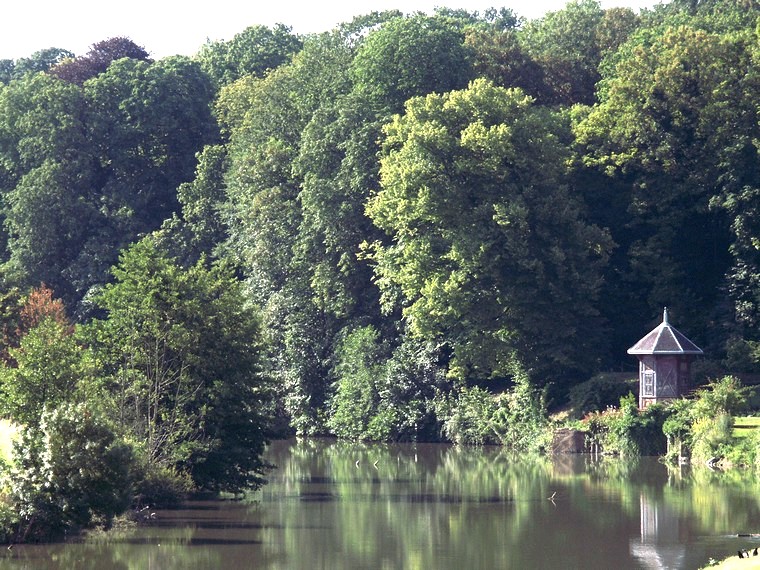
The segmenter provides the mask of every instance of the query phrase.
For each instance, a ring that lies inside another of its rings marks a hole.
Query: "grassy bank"
[[[721,570],[737,570],[756,569],[760,568],[760,557],[755,557],[747,559],[739,559],[737,554],[722,561],[715,565],[710,566],[706,566],[703,570],[709,569],[712,570],[716,569]]]

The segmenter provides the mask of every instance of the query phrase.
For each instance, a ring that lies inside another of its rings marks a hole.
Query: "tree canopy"
[[[383,439],[444,438],[457,441],[506,441],[529,445],[511,426],[525,417],[535,428],[544,406],[539,389],[559,404],[573,385],[603,370],[635,367],[624,350],[657,322],[663,306],[712,360],[705,369],[760,372],[760,326],[758,9],[737,0],[675,1],[649,10],[605,8],[593,0],[576,0],[531,21],[510,10],[439,9],[430,14],[370,13],[319,34],[297,35],[286,25],[247,27],[228,41],[206,42],[195,56],[157,59],[127,38],[108,38],[80,57],[55,47],[0,65],[0,295],[2,384],[9,413],[28,423],[55,407],[79,405],[96,392],[109,406],[110,421],[144,444],[146,465],[185,474],[199,488],[237,490],[261,480],[260,452],[270,424],[288,433]],[[70,317],[24,322],[23,307],[45,284]],[[489,419],[484,432],[467,424],[478,409]]]

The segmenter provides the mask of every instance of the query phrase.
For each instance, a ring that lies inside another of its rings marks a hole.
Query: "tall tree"
[[[359,47],[352,65],[352,76],[357,88],[372,100],[388,106],[394,112],[399,112],[407,99],[433,92],[444,92],[465,86],[472,75],[469,53],[465,47],[463,31],[456,21],[442,16],[431,17],[420,14],[407,18],[394,18],[369,34]]]
[[[617,187],[629,192],[629,238],[619,242],[627,249],[628,277],[644,285],[650,314],[656,315],[667,304],[699,343],[711,337],[718,347],[716,320],[724,306],[723,279],[731,261],[728,252],[730,243],[729,220],[719,211],[710,207],[719,196],[741,191],[742,187],[755,185],[756,150],[751,142],[757,138],[757,108],[749,84],[751,62],[747,46],[752,40],[745,34],[714,34],[688,25],[647,30],[635,36],[618,54],[613,75],[604,78],[603,101],[579,124],[578,133],[587,164],[613,175]]]
[[[547,13],[544,17],[530,22],[521,29],[518,36],[523,50],[543,70],[544,91],[538,95],[539,101],[551,104],[571,105],[577,103],[592,104],[595,100],[596,85],[600,78],[599,67],[604,55],[612,51],[624,41],[635,25],[632,12],[611,11],[606,13],[596,0],[570,1],[562,10]]]
[[[536,106],[520,91],[500,89],[484,80],[475,80],[467,90],[409,100],[405,115],[396,117],[387,128],[381,164],[382,188],[367,209],[374,222],[388,233],[392,242],[371,246],[386,309],[399,303],[414,335],[446,342],[454,354],[449,374],[462,379],[506,376],[513,351],[529,364],[538,383],[587,370],[590,346],[599,339],[593,334],[597,323],[594,301],[599,287],[600,268],[610,244],[606,233],[583,222],[579,205],[564,186],[564,163],[568,156],[568,126],[562,118]]]
[[[168,58],[155,63],[123,57],[82,87],[45,74],[28,75],[6,86],[0,94],[0,179],[7,244],[3,273],[10,284],[26,287],[45,282],[79,315],[84,307],[78,305],[91,287],[104,282],[121,246],[159,227],[178,207],[176,188],[193,177],[196,152],[215,139],[217,131],[208,105],[214,93],[207,76],[188,58]]]
[[[302,209],[299,200],[301,177],[292,166],[298,154],[303,132],[317,108],[336,100],[348,87],[347,70],[351,60],[351,48],[345,36],[337,32],[310,38],[291,64],[279,68],[262,79],[244,78],[222,89],[217,111],[229,137],[229,174],[226,181],[228,202],[224,209],[230,234],[229,247],[247,275],[253,300],[263,308],[264,321],[271,340],[273,374],[280,379],[280,402],[293,425],[301,434],[320,429],[328,387],[327,369],[334,324],[322,303],[316,303],[310,284],[310,261],[299,246],[299,229],[302,222]]]
[[[260,26],[251,26],[236,35],[229,41],[216,41],[205,44],[198,53],[197,58],[205,72],[210,76],[218,88],[231,83],[242,77],[249,75],[260,78],[270,71],[288,62],[303,46],[302,40],[291,32],[291,28],[280,23],[271,28]]]
[[[92,324],[91,340],[113,373],[112,392],[117,417],[144,445],[150,462],[188,472],[200,489],[238,492],[261,483],[265,464],[261,457],[266,441],[268,395],[262,369],[262,336],[258,315],[244,298],[241,284],[227,266],[219,263],[207,268],[203,259],[189,269],[182,269],[158,249],[153,238],[147,237],[126,250],[114,271],[115,283],[107,285],[98,301],[108,314],[107,318]]]
[[[128,38],[124,37],[114,37],[93,44],[85,55],[77,58],[67,58],[50,67],[50,73],[59,78],[78,85],[82,85],[86,81],[105,72],[112,62],[125,58],[144,61],[150,61],[148,52]]]

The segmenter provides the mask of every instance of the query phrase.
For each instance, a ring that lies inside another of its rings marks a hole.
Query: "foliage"
[[[620,399],[636,389],[638,380],[630,378],[630,374],[626,374],[624,378],[622,374],[608,373],[599,373],[590,379],[575,385],[570,388],[568,396],[568,402],[574,417],[582,417],[589,412],[596,412],[605,410],[608,406],[613,406],[619,403]]]
[[[77,305],[90,290],[108,280],[108,268],[116,262],[119,249],[140,235],[156,229],[177,207],[176,186],[192,178],[196,153],[217,134],[208,105],[213,93],[210,82],[197,65],[186,58],[167,58],[156,63],[123,57],[81,87],[44,74],[26,75],[0,91],[0,192],[7,250],[3,256],[2,275],[6,284],[19,286],[23,290],[46,282],[79,318],[87,317],[85,307]]]
[[[377,386],[379,399],[376,416],[368,424],[368,434],[371,439],[383,441],[437,441],[440,437],[440,422],[435,413],[435,396],[438,392],[450,388],[444,377],[445,371],[440,362],[441,358],[441,348],[432,343],[416,341],[412,338],[406,336],[386,362]]]
[[[112,62],[125,58],[146,61],[150,61],[148,53],[143,47],[139,46],[127,37],[113,37],[93,44],[84,56],[64,60],[51,67],[49,71],[53,75],[65,81],[79,85],[92,78],[105,72]]]
[[[623,196],[625,218],[612,223],[613,235],[623,250],[613,271],[627,282],[639,283],[653,313],[666,304],[679,315],[679,321],[698,339],[709,337],[718,351],[722,343],[713,324],[718,317],[733,322],[733,314],[725,314],[724,276],[730,272],[736,309],[753,296],[747,263],[754,264],[749,227],[753,218],[752,193],[757,184],[756,172],[757,150],[753,142],[758,136],[755,63],[750,46],[755,44],[755,31],[717,32],[681,17],[634,33],[605,67],[605,76],[600,84],[601,101],[578,126],[577,135],[585,165],[605,172],[628,196]]]
[[[155,247],[154,239],[147,237],[122,253],[120,265],[113,269],[116,282],[105,287],[97,302],[108,312],[108,319],[96,321],[90,327],[92,342],[112,373],[111,394],[120,426],[131,433],[143,447],[148,464],[177,469],[188,473],[200,489],[236,491],[259,484],[265,466],[260,457],[266,440],[266,418],[262,416],[268,396],[261,366],[261,333],[257,314],[243,299],[241,286],[226,265],[217,263],[207,268],[203,259],[188,269],[181,268]]]
[[[442,370],[438,364],[436,348],[426,343],[416,343],[408,338],[390,354],[380,337],[379,332],[370,325],[351,331],[340,343],[336,352],[336,364],[333,369],[337,377],[328,426],[335,435],[348,438],[387,441],[430,441],[439,439],[439,423],[435,415],[434,399],[437,392],[446,388]]]
[[[663,425],[668,415],[661,404],[653,404],[642,410],[638,409],[635,396],[630,393],[621,398],[619,408],[609,407],[605,411],[589,413],[583,420],[588,430],[592,447],[598,445],[604,453],[620,455],[626,457],[635,457],[641,455],[660,455],[665,453],[667,440],[663,433]]]
[[[540,19],[531,21],[522,28],[518,37],[523,50],[540,66],[544,87],[538,98],[547,102],[569,104],[578,103],[593,104],[595,86],[599,78],[598,67],[602,56],[597,31],[601,26],[604,13],[598,2],[591,0],[569,1],[562,10],[548,13]]]
[[[279,23],[272,28],[261,26],[251,26],[236,35],[229,41],[206,42],[196,56],[203,69],[219,87],[229,84],[245,76],[262,77],[272,70],[288,62],[303,46],[301,39],[291,33],[291,28]]]
[[[492,394],[482,388],[476,387],[462,387],[449,394],[441,394],[436,400],[436,412],[442,424],[442,435],[448,440],[458,444],[473,445],[496,444],[498,439],[490,420],[497,410],[498,406]]]
[[[547,413],[545,401],[545,392],[538,391],[533,385],[527,373],[517,360],[513,358],[509,365],[512,377],[513,386],[498,397],[498,408],[493,417],[492,422],[500,444],[511,451],[526,452],[546,452],[549,448],[552,430],[547,418]]]
[[[448,394],[440,393],[436,399],[436,412],[442,424],[442,433],[447,440],[460,444],[476,445],[491,444],[499,444],[514,452],[539,452],[548,449],[551,436],[543,395],[534,388],[528,375],[519,362],[513,357],[509,363],[513,384],[510,389],[496,397],[480,387],[461,387]]]
[[[631,365],[624,352],[667,304],[684,330],[711,356],[692,368],[693,377],[757,369],[760,332],[758,49],[758,12],[732,0],[678,1],[639,14],[580,0],[528,23],[506,8],[479,13],[446,8],[405,17],[396,11],[368,14],[322,34],[298,37],[285,25],[248,27],[228,42],[209,42],[195,58],[171,57],[154,61],[127,37],[101,41],[82,57],[54,48],[0,64],[0,352],[6,412],[32,424],[45,407],[97,398],[125,431],[136,434],[146,487],[178,495],[187,477],[202,488],[238,490],[263,475],[258,458],[270,415],[299,435],[332,432],[355,439],[412,440],[441,438],[441,430],[458,441],[497,442],[518,449],[543,446],[544,386],[563,398],[572,384],[608,368]],[[590,415],[610,451],[648,454],[645,441],[663,420],[671,443],[693,437],[697,455],[739,449],[726,435],[739,390],[716,388],[689,403],[637,411],[631,405]],[[569,393],[580,413],[602,409],[623,394],[597,377]],[[99,318],[82,338],[65,319],[62,301],[79,324]],[[125,265],[109,280],[121,250]]]
[[[376,413],[379,397],[377,386],[379,378],[382,374],[383,356],[383,348],[378,344],[379,335],[373,327],[367,325],[348,334],[343,342],[338,346],[334,371],[336,378],[335,396],[331,406],[334,410],[327,425],[338,436],[353,439],[359,439],[365,434],[371,418]]]
[[[408,100],[405,115],[395,117],[387,127],[381,166],[382,189],[368,204],[368,213],[375,224],[387,232],[392,241],[366,246],[375,264],[382,305],[388,313],[401,307],[412,334],[449,344],[455,356],[448,373],[457,378],[503,376],[510,354],[515,350],[537,380],[543,383],[578,370],[589,353],[589,343],[599,342],[593,303],[600,283],[598,277],[609,243],[605,232],[582,221],[578,204],[562,184],[564,164],[569,152],[562,142],[567,133],[561,117],[536,106],[519,91],[501,89],[484,80],[475,80],[468,89]]]
[[[407,18],[396,18],[384,23],[379,29],[372,31],[358,49],[352,63],[351,74],[357,88],[372,100],[388,104],[394,112],[399,111],[407,99],[434,92],[440,93],[464,87],[471,77],[469,56],[463,44],[463,34],[448,18],[418,14]]]
[[[195,491],[196,487],[193,481],[187,474],[168,467],[147,464],[138,456],[134,477],[134,499],[132,505],[138,513],[147,508],[168,508],[177,507]]]
[[[96,374],[93,356],[89,350],[81,346],[69,325],[48,317],[26,333],[22,338],[18,348],[10,350],[10,356],[16,365],[0,368],[0,384],[3,400],[2,410],[17,422],[27,425],[37,425],[45,408],[53,409],[63,403],[82,399],[86,393],[88,384],[93,384]]]
[[[748,391],[736,377],[726,376],[712,382],[704,388],[699,390],[693,400],[678,400],[671,406],[670,413],[663,426],[663,433],[667,436],[672,453],[681,452],[684,445],[690,453],[694,462],[705,462],[712,458],[718,458],[732,453],[731,448],[735,442],[732,437],[733,417],[738,413],[746,409]]]
[[[73,53],[64,49],[51,47],[34,52],[31,56],[18,59],[14,61],[6,59],[0,61],[0,84],[7,83],[14,79],[18,79],[29,73],[46,72],[56,65],[74,57]]]
[[[134,453],[131,447],[120,439],[98,410],[85,404],[63,404],[54,410],[43,412],[39,426],[25,428],[15,446],[13,466],[6,484],[10,485],[9,500],[18,519],[16,541],[42,540],[61,535],[66,531],[86,528],[95,523],[109,527],[114,516],[124,512],[132,501],[132,472],[134,465]]]

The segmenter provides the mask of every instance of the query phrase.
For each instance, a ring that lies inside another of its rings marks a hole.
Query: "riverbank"
[[[735,555],[724,560],[713,566],[706,566],[701,570],[739,570],[756,569],[760,568],[760,557],[745,559],[741,559],[736,555]]]

